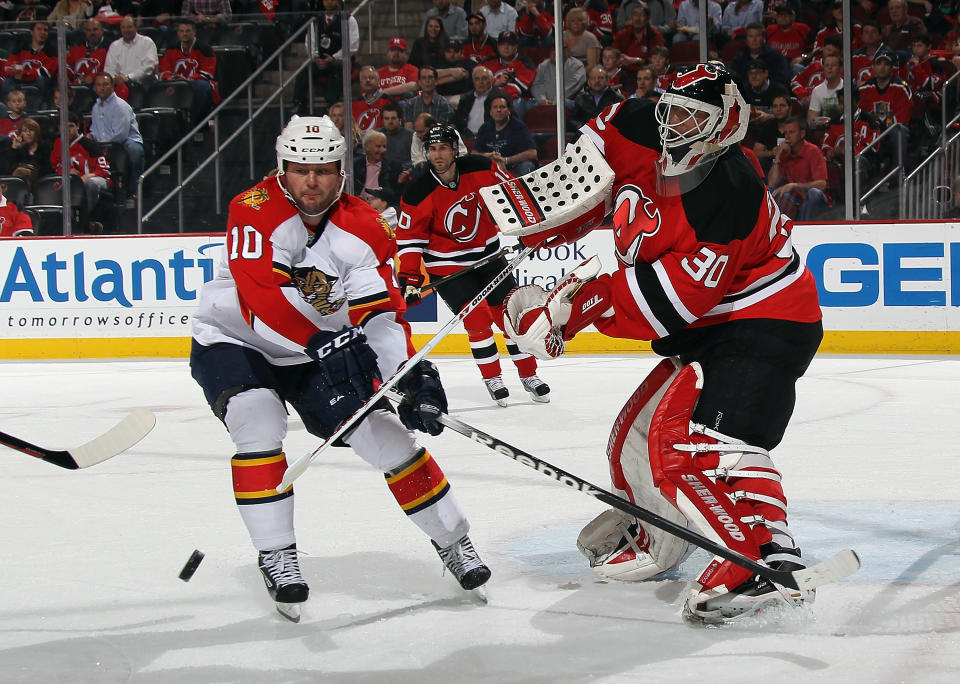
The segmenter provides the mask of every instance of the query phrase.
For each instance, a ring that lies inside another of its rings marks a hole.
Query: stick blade
[[[86,468],[106,460],[130,448],[146,436],[154,427],[156,423],[156,416],[150,411],[143,408],[137,408],[111,429],[102,435],[84,444],[68,451],[78,468]]]
[[[279,493],[285,492],[288,488],[292,486],[293,482],[303,474],[308,468],[312,460],[311,453],[300,457],[288,465],[283,475],[281,482],[277,485],[276,490]]]
[[[809,590],[821,585],[837,581],[853,574],[859,570],[861,566],[859,558],[853,550],[847,549],[838,552],[823,562],[801,570],[795,571],[791,573],[800,590]]]

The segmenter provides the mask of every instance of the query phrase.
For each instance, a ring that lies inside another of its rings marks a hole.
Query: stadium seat
[[[139,27],[137,32],[152,39],[157,47],[158,53],[162,53],[167,48],[167,33],[158,28],[151,26]]]
[[[670,65],[677,66],[694,65],[699,63],[699,54],[700,48],[699,41],[689,41],[689,40],[674,44],[670,48]]]
[[[22,178],[14,176],[0,176],[0,184],[6,184],[7,188],[4,192],[4,196],[10,201],[17,205],[17,207],[22,208],[30,204],[30,189],[26,180]]]
[[[19,88],[24,94],[26,100],[27,110],[29,112],[37,111],[43,108],[44,104],[42,92],[38,86],[30,84],[22,84]]]
[[[217,59],[216,74],[216,79],[221,96],[226,97],[231,93],[248,77],[252,70],[251,58],[246,47],[238,46],[219,45],[213,48]]]
[[[538,134],[549,133],[556,134],[557,128],[557,124],[556,120],[557,114],[555,105],[537,105],[529,110],[524,117],[523,121],[534,135]]]
[[[106,158],[110,166],[111,172],[111,178],[114,184],[113,196],[116,198],[124,198],[131,192],[135,190],[126,188],[126,172],[128,160],[126,151],[122,143],[100,143],[103,154]],[[107,198],[102,198],[102,202]]]
[[[742,39],[731,40],[731,41],[724,45],[720,52],[721,61],[728,66],[733,59],[743,48],[746,44],[746,41]]]
[[[188,111],[192,108],[193,96],[193,89],[189,82],[182,80],[169,80],[153,83],[146,93],[144,108],[171,108],[183,111]]]
[[[62,213],[63,209],[62,194],[62,178],[58,175],[47,175],[38,179],[34,185],[33,194],[33,203],[26,208],[36,213],[40,219],[40,224],[37,230],[37,235],[62,235]],[[77,176],[71,176],[69,200],[73,230],[77,228],[79,221],[79,210],[84,200],[82,181]]]
[[[70,85],[70,92],[73,93],[73,102],[72,109],[80,113],[85,114],[90,112],[96,99],[96,95],[90,87],[83,85]]]

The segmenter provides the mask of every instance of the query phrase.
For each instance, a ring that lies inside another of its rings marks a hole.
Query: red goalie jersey
[[[791,244],[792,222],[781,211],[737,145],[719,158],[707,181],[683,193],[657,193],[656,164],[661,148],[654,104],[646,100],[630,99],[611,107],[580,129],[594,141],[615,173],[614,239],[620,268],[611,278],[614,315],[594,323],[607,336],[656,341],[688,327],[702,327],[739,319],[774,319],[813,323],[821,319],[815,282]]]

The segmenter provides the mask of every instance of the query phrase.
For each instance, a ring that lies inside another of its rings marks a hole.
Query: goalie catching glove
[[[556,358],[563,354],[566,342],[572,339],[579,332],[600,318],[612,316],[612,296],[607,275],[597,277],[601,267],[599,259],[594,255],[582,263],[561,279],[555,287],[548,292],[538,285],[525,285],[510,292],[504,302],[504,324],[507,334],[519,349],[540,359],[547,360]]]

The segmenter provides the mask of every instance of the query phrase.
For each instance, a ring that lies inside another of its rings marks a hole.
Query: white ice
[[[0,367],[4,400],[0,429],[46,446],[67,449],[105,431],[135,405],[149,407],[159,416],[156,430],[130,451],[87,470],[67,471],[2,447],[4,472],[0,480],[0,682],[372,682],[604,682],[960,682],[960,508],[957,417],[960,357],[818,357],[799,386],[799,404],[784,442],[774,453],[790,501],[792,527],[807,557],[817,562],[846,546],[859,552],[864,568],[850,579],[820,588],[815,606],[723,628],[694,628],[678,616],[686,583],[706,560],[703,551],[691,557],[671,580],[642,584],[601,583],[574,547],[577,533],[604,505],[451,432],[424,440],[444,469],[473,524],[472,539],[493,570],[486,607],[467,599],[441,565],[429,543],[398,509],[380,476],[346,449],[330,449],[296,483],[298,543],[311,594],[299,625],[285,621],[274,611],[256,567],[255,554],[233,503],[229,465],[231,444],[181,361],[6,363]],[[535,404],[523,393],[508,361],[504,366],[512,401],[506,410],[492,405],[469,359],[437,357],[455,416],[602,486],[608,486],[605,445],[612,418],[655,361],[655,357],[578,356],[543,366],[540,375],[554,388],[550,405]],[[293,419],[285,450],[293,456],[312,451],[319,443]],[[191,582],[179,581],[178,572],[195,547],[207,554]]]

